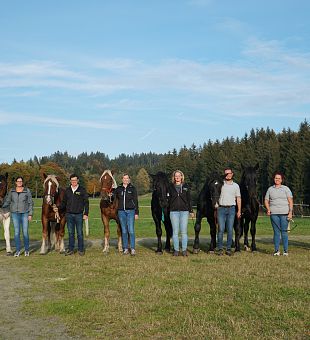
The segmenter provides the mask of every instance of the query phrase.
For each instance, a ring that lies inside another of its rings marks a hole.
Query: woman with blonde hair
[[[187,256],[187,249],[188,237],[187,233],[188,219],[190,213],[192,218],[194,215],[191,203],[190,190],[188,186],[184,181],[184,176],[183,172],[179,170],[174,170],[172,177],[172,182],[169,186],[168,192],[168,196],[170,212],[170,217],[173,229],[174,256],[179,256],[179,232],[181,233],[182,253],[183,256]]]

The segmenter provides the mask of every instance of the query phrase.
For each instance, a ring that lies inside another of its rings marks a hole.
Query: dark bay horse
[[[168,203],[168,195],[167,197],[169,182],[167,175],[163,172],[159,172],[155,175],[150,175],[153,181],[153,189],[151,203],[151,207],[152,215],[156,228],[156,234],[158,239],[156,253],[159,254],[163,254],[162,247],[162,240],[161,242],[162,231],[161,222],[163,221],[165,227],[166,233],[166,238],[165,251],[170,252],[171,248],[172,226],[170,218],[170,213]]]
[[[204,217],[206,217],[210,227],[210,232],[211,240],[209,250],[209,252],[213,252],[216,248],[217,217],[217,209],[219,205],[219,200],[223,183],[223,176],[216,174],[212,174],[206,181],[202,189],[199,194],[197,203],[197,207],[196,220],[194,228],[195,232],[195,237],[193,249],[193,253],[197,254],[200,250],[199,239],[199,234],[201,230],[201,222]]]
[[[0,175],[0,222],[2,222],[4,230],[4,236],[6,243],[6,251],[8,255],[12,254],[12,252],[10,244],[10,213],[6,209],[2,209],[2,206],[4,202],[4,199],[7,193],[8,183],[8,174],[7,171],[5,175]]]
[[[122,253],[121,228],[117,212],[118,204],[117,199],[114,197],[113,192],[117,186],[116,182],[111,171],[112,170],[105,170],[102,174],[100,178],[101,186],[101,202],[100,200],[101,217],[104,227],[104,247],[103,251],[106,255],[109,251],[110,231],[109,223],[111,219],[115,220],[117,224],[118,244],[118,251]]]
[[[65,191],[63,188],[60,188],[58,178],[54,175],[49,175],[43,174],[44,178],[43,189],[44,187],[44,193],[42,205],[42,212],[41,216],[42,226],[42,243],[40,251],[40,254],[44,255],[55,246],[55,250],[61,253],[65,253],[64,240],[65,227],[66,221],[65,212],[59,210],[56,214],[53,209],[53,205],[59,207],[63,199]]]
[[[258,162],[253,168],[252,166],[246,167],[241,166],[243,170],[240,183],[241,201],[241,209],[242,213],[240,223],[240,238],[244,232],[244,246],[245,250],[250,250],[249,246],[248,237],[249,225],[251,222],[251,228],[250,230],[252,238],[251,248],[252,252],[257,250],[255,241],[256,231],[256,222],[258,217],[259,207],[259,202],[257,196],[257,171],[259,167]]]

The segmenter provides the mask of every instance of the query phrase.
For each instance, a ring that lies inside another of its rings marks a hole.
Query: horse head
[[[243,171],[242,174],[240,184],[241,190],[246,190],[250,198],[256,198],[257,196],[257,189],[256,191],[257,185],[257,171],[259,167],[259,166],[258,162],[254,167],[252,166],[244,167],[243,165],[241,166]]]
[[[4,198],[6,195],[7,191],[8,177],[8,173],[4,174],[6,175],[0,175],[0,208],[3,204]]]
[[[50,205],[54,204],[54,200],[59,191],[59,180],[57,176],[55,175],[46,175],[45,173],[43,174],[44,178],[43,188],[44,190],[44,203]]]
[[[153,192],[157,197],[162,208],[167,208],[168,206],[168,201],[167,197],[169,182],[168,177],[166,173],[160,171],[156,174],[154,175],[150,174],[151,177],[153,181]]]
[[[106,171],[105,169],[100,178],[101,188],[100,192],[101,196],[103,199],[107,199],[111,197],[112,192],[117,186],[117,184],[113,176],[113,172],[112,171],[107,169]]]
[[[212,174],[209,181],[208,182],[208,186],[210,194],[210,198],[212,203],[212,208],[214,209],[218,208],[219,204],[219,199],[221,194],[221,190],[223,185],[223,176],[221,176],[217,174]]]

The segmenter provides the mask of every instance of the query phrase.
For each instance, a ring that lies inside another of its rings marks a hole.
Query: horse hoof
[[[162,250],[158,250],[158,248],[155,252],[156,255],[163,255],[163,251]]]
[[[199,248],[193,248],[193,254],[198,254],[200,250]]]
[[[40,255],[46,255],[48,253],[46,252],[40,252]]]
[[[248,246],[244,246],[244,250],[246,251],[250,251],[250,248]]]
[[[209,250],[209,254],[214,254],[216,252],[213,250]]]
[[[171,250],[169,248],[165,248],[165,251],[166,253],[170,253]]]

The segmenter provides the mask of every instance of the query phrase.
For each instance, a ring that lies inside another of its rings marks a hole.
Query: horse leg
[[[252,252],[257,251],[255,239],[256,233],[256,220],[252,220],[251,223],[251,228],[250,230],[252,238],[251,248]]]
[[[209,253],[214,253],[214,252],[216,248],[216,233],[217,229],[215,221],[212,219],[208,219],[207,217],[208,222],[210,226],[210,232],[211,240],[209,249]]]
[[[117,219],[116,223],[117,221],[117,227],[118,243],[118,252],[121,253],[123,252],[122,241],[122,233],[120,223]]]
[[[235,219],[234,223],[235,239],[235,252],[240,252],[240,229],[241,219],[238,219],[236,216]]]
[[[109,219],[106,217],[102,215],[102,220],[104,227],[104,245],[103,252],[104,254],[108,254],[109,250],[110,231],[109,226]]]
[[[6,218],[3,217],[3,224],[4,232],[4,236],[6,243],[6,252],[8,253],[12,253],[10,242],[10,216]]]
[[[163,254],[162,247],[162,243],[161,239],[162,235],[161,218],[161,215],[160,217],[155,215],[153,215],[153,217],[155,224],[156,228],[157,242],[157,248],[155,252],[157,254],[161,255]]]
[[[247,251],[251,250],[250,249],[248,239],[249,222],[249,220],[246,216],[245,218],[244,225],[244,249]]]
[[[56,251],[56,223],[57,222],[50,222],[50,249],[51,249],[55,248]]]
[[[60,223],[56,223],[55,228],[55,251],[57,251],[57,253],[60,249]]]
[[[169,218],[169,220],[165,218],[164,224],[165,226],[166,234],[166,238],[165,251],[169,253],[171,250],[171,244],[172,230],[172,226],[170,220]]]
[[[59,253],[61,254],[65,253],[64,236],[65,232],[65,228],[66,220],[65,215],[60,221],[59,231],[58,235],[59,239]]]
[[[201,230],[201,227],[202,215],[200,211],[197,211],[196,219],[194,227],[195,235],[194,243],[193,248],[193,252],[194,254],[198,254],[200,250],[199,238],[199,234]]]
[[[46,218],[42,217],[42,243],[40,251],[41,256],[46,254],[48,250],[47,247],[48,229],[48,220]]]

